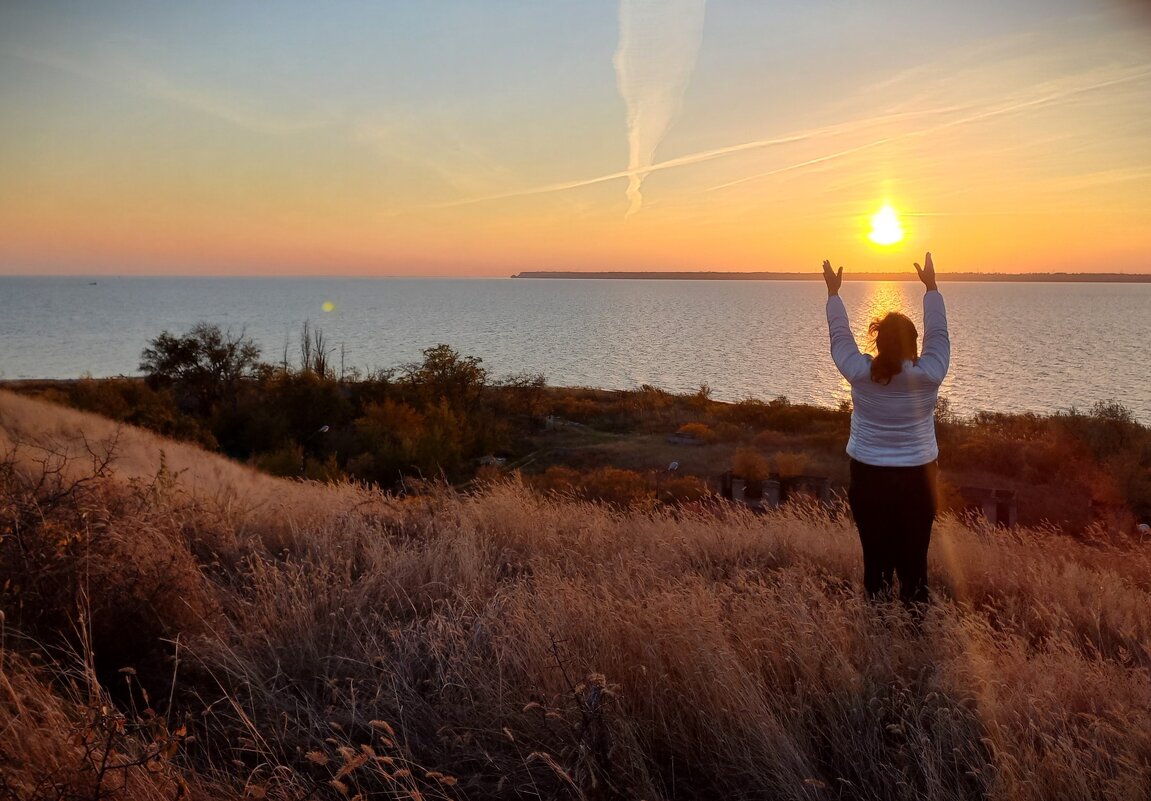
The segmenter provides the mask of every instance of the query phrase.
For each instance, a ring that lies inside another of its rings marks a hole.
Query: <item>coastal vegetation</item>
[[[650,386],[624,391],[550,387],[542,375],[491,376],[481,360],[442,344],[425,350],[420,361],[365,375],[344,368],[321,330],[304,326],[294,360],[285,351],[277,363],[267,363],[251,338],[202,324],[182,334],[161,333],[142,351],[143,378],[86,379],[64,382],[17,382],[11,388],[204,446],[274,475],[333,481],[353,480],[402,494],[421,481],[443,480],[458,486],[515,473],[542,489],[571,491],[586,499],[619,503],[683,503],[719,491],[719,477],[728,470],[751,481],[805,475],[826,477],[834,491],[847,485],[845,448],[851,411],[791,403],[785,398],[716,402],[707,386],[681,395]],[[1082,532],[1093,526],[1129,534],[1140,521],[1151,522],[1151,431],[1116,401],[1101,400],[1088,410],[1070,409],[1053,415],[981,413],[962,419],[942,400],[936,414],[941,451],[941,501],[945,509],[959,514],[971,506],[967,488],[995,489],[1012,495],[1022,525],[1054,525],[1068,532]]]
[[[1002,529],[945,516],[936,527],[930,569],[936,600],[917,629],[897,605],[869,605],[860,598],[857,539],[844,509],[791,504],[758,516],[736,505],[605,505],[563,492],[537,492],[513,474],[461,491],[438,482],[400,496],[360,483],[275,478],[212,452],[91,414],[0,391],[0,792],[14,799],[453,799],[1119,799],[1147,797],[1151,786],[1151,543],[1129,536],[1062,536],[1051,527]],[[805,411],[762,403],[742,410],[802,421]],[[1070,424],[1127,435],[1129,429],[1084,416]]]

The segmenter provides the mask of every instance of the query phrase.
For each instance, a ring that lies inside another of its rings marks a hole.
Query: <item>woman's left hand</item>
[[[823,275],[827,288],[829,297],[837,295],[842,283],[843,267],[839,267],[837,272],[833,269],[829,260],[824,260],[823,265]]]
[[[927,291],[937,290],[937,280],[931,252],[927,252],[925,258],[925,266],[921,267],[919,263],[914,263],[914,266],[920,279],[925,285]]]

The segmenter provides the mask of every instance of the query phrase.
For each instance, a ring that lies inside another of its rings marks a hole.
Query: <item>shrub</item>
[[[717,439],[722,442],[736,442],[744,438],[745,434],[745,430],[734,424],[726,421],[720,421],[713,430]]]
[[[147,428],[167,437],[196,442],[208,448],[215,448],[217,444],[214,436],[196,419],[179,411],[168,392],[155,389],[139,379],[121,377],[101,379],[83,378],[68,386],[67,395],[58,398],[58,402],[69,404],[85,411],[91,411],[111,419]]]
[[[75,650],[91,649],[95,668],[102,681],[109,681],[121,666],[134,665],[154,682],[163,682],[172,648],[166,641],[180,631],[192,634],[213,623],[215,610],[199,569],[180,536],[181,517],[172,507],[180,503],[174,479],[162,465],[152,481],[127,487],[112,479],[117,442],[81,443],[89,458],[86,465],[71,455],[75,441],[20,446],[0,458],[0,576],[0,629],[5,624],[25,633],[50,640],[60,639]]]
[[[733,424],[749,428],[758,429],[767,427],[770,414],[768,404],[761,400],[753,398],[745,398],[726,408],[723,413],[724,419]]]
[[[793,436],[772,430],[763,430],[756,434],[752,439],[752,445],[761,450],[770,450],[777,449],[792,444],[794,440]]]
[[[550,402],[552,414],[558,417],[576,422],[587,423],[594,419],[601,414],[601,406],[592,398],[567,394],[563,394],[558,397],[553,398]]]
[[[695,438],[703,442],[711,442],[716,439],[716,435],[709,426],[703,423],[694,422],[685,424],[678,429],[677,433],[683,435]]]
[[[732,469],[735,475],[743,478],[749,482],[757,482],[765,480],[771,475],[770,465],[763,455],[753,448],[741,447],[735,453],[733,458]]]
[[[647,479],[642,475],[633,471],[609,467],[603,467],[582,475],[577,490],[586,498],[623,507],[628,507],[648,499],[653,495]]]
[[[598,468],[592,471],[584,472],[561,466],[551,466],[541,475],[534,477],[531,481],[532,486],[541,491],[556,493],[627,507],[652,498],[653,491],[645,477],[633,471],[609,467]]]
[[[658,487],[658,494],[659,500],[665,503],[689,503],[701,500],[711,494],[707,484],[696,476],[682,475],[662,480]]]
[[[418,459],[420,444],[425,435],[425,415],[407,403],[389,398],[380,403],[369,403],[365,406],[363,415],[356,420],[354,425],[363,452],[348,461],[348,471],[358,478],[389,486],[396,481],[399,473],[409,471]]]
[[[273,451],[257,454],[252,461],[255,467],[271,475],[283,477],[295,477],[303,475],[305,458],[302,447],[290,442]]]
[[[1088,414],[1083,414],[1072,408],[1069,412],[1056,415],[1054,419],[1061,426],[1088,447],[1097,459],[1101,459],[1141,442],[1148,442],[1149,432],[1137,423],[1132,412],[1116,400],[1096,402]]]
[[[555,493],[572,493],[581,478],[579,472],[571,468],[555,465],[549,467],[541,474],[531,477],[530,482],[533,487],[542,492]]]
[[[685,397],[690,407],[698,411],[705,411],[711,408],[714,404],[712,397],[712,388],[706,383],[702,383],[694,393],[690,393]]]
[[[504,377],[498,384],[499,391],[496,397],[505,413],[535,418],[544,416],[546,412],[546,377],[539,373],[520,373]]]
[[[797,451],[782,451],[774,454],[771,458],[770,462],[773,472],[784,478],[789,478],[805,474],[811,462],[809,454]]]

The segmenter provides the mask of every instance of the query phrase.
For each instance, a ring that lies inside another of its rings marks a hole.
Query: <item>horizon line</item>
[[[80,279],[95,283],[104,280],[135,278],[156,279],[247,279],[301,280],[324,279],[338,280],[355,279],[497,279],[504,280],[522,278],[679,278],[683,279],[712,277],[729,279],[823,280],[821,271],[750,270],[644,270],[618,270],[535,269],[509,274],[502,273],[482,274],[439,273],[429,274],[395,273],[300,273],[282,274],[260,273],[49,273],[0,273],[0,278],[43,279]],[[945,280],[974,280],[978,278],[1014,278],[1029,280],[1054,277],[1085,280],[1151,282],[1151,272],[1129,272],[1051,271],[1027,272],[975,271],[948,272],[939,276]],[[856,271],[843,275],[846,280],[896,280],[919,281],[917,275],[903,271]]]

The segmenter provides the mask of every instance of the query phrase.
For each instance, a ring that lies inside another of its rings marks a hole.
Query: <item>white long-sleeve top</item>
[[[850,382],[853,408],[847,454],[858,461],[874,466],[920,466],[935,460],[938,454],[934,423],[934,414],[939,388],[949,368],[950,345],[944,299],[936,289],[925,293],[923,304],[924,330],[921,353],[917,361],[905,360],[902,370],[885,385],[872,381],[870,373],[872,357],[861,353],[852,334],[844,304],[837,294],[828,298],[826,308],[833,361],[840,372]]]

